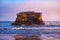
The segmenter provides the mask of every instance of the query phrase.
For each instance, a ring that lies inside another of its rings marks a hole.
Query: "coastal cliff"
[[[12,25],[44,25],[45,24],[42,18],[42,13],[38,12],[30,11],[26,12],[21,12],[17,13],[17,17],[15,21],[15,22],[12,23]]]

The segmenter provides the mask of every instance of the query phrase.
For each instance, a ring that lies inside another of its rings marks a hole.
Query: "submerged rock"
[[[43,21],[42,17],[42,13],[38,12],[29,11],[27,12],[21,12],[17,14],[17,17],[14,23],[11,24],[13,25],[44,25],[45,23]]]

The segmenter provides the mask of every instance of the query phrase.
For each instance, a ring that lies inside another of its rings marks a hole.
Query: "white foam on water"
[[[26,27],[28,28],[24,27],[15,27],[13,28],[9,28],[12,29],[19,29],[17,30],[22,29],[44,29],[55,30],[53,29],[57,30],[60,30],[60,27]]]

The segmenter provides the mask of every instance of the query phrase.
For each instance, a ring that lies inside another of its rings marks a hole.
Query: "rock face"
[[[39,25],[44,25],[45,24],[42,19],[42,13],[30,11],[26,12],[21,12],[17,14],[17,17],[14,23],[11,24],[14,25],[36,25],[34,24]]]

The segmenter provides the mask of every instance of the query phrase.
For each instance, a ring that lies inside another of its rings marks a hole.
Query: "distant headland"
[[[40,12],[28,11],[26,12],[21,12],[17,13],[17,17],[15,21],[15,22],[12,23],[12,25],[44,25],[45,24],[42,18],[42,13]]]

